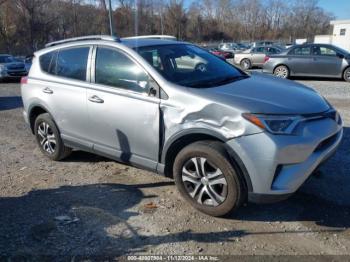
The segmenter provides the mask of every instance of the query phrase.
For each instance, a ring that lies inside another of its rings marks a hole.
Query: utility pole
[[[110,31],[110,35],[112,36],[114,35],[113,28],[113,22],[112,11],[112,7],[111,0],[109,0],[109,19]]]

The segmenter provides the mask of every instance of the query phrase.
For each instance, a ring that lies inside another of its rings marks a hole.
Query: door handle
[[[90,101],[96,103],[104,103],[104,100],[95,95],[91,96],[87,99]]]
[[[52,91],[49,87],[45,87],[42,91],[45,93],[49,94],[53,94],[53,89]]]

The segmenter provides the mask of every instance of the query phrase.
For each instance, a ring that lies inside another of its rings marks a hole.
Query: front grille
[[[315,121],[326,118],[329,118],[337,122],[339,122],[339,115],[337,111],[333,109],[331,109],[325,112],[312,114],[303,115],[306,119],[306,121]]]
[[[23,70],[25,67],[21,65],[22,66],[12,66],[8,67],[8,70]]]
[[[25,71],[11,71],[13,72],[9,71],[6,73],[11,76],[23,76],[27,74],[27,72]]]

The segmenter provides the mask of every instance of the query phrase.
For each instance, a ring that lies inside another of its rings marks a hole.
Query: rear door
[[[45,81],[40,81],[40,90],[41,96],[57,124],[60,130],[63,139],[75,142],[86,146],[90,149],[92,144],[88,143],[87,128],[86,86],[88,88],[88,58],[92,50],[91,46],[83,45],[85,46],[79,46],[61,49],[41,56],[40,59],[41,69],[46,73]]]
[[[265,56],[265,47],[257,47],[252,50],[251,57],[252,64],[255,66],[260,66],[264,64]]]
[[[95,58],[92,63],[92,75],[93,77],[91,86],[87,91],[87,99],[89,119],[89,126],[87,131],[93,142],[95,151],[120,160],[124,162],[131,163],[155,170],[158,161],[159,145],[159,106],[160,100],[158,96],[159,92],[157,85],[140,65],[131,56],[116,48],[100,46],[95,48],[94,55]]]
[[[296,47],[291,50],[288,52],[287,61],[286,60],[287,65],[290,69],[292,74],[295,75],[312,75],[312,71],[311,67],[313,63],[313,59],[311,55],[311,46],[307,45],[309,46],[302,46]]]

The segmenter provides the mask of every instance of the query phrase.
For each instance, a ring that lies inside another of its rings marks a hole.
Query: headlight
[[[0,65],[0,74],[5,70],[5,66],[4,65]]]
[[[299,122],[303,119],[301,116],[293,115],[269,115],[257,114],[243,113],[242,116],[249,121],[257,126],[270,132],[270,133],[277,134],[283,134],[288,135],[293,133],[294,129]]]

